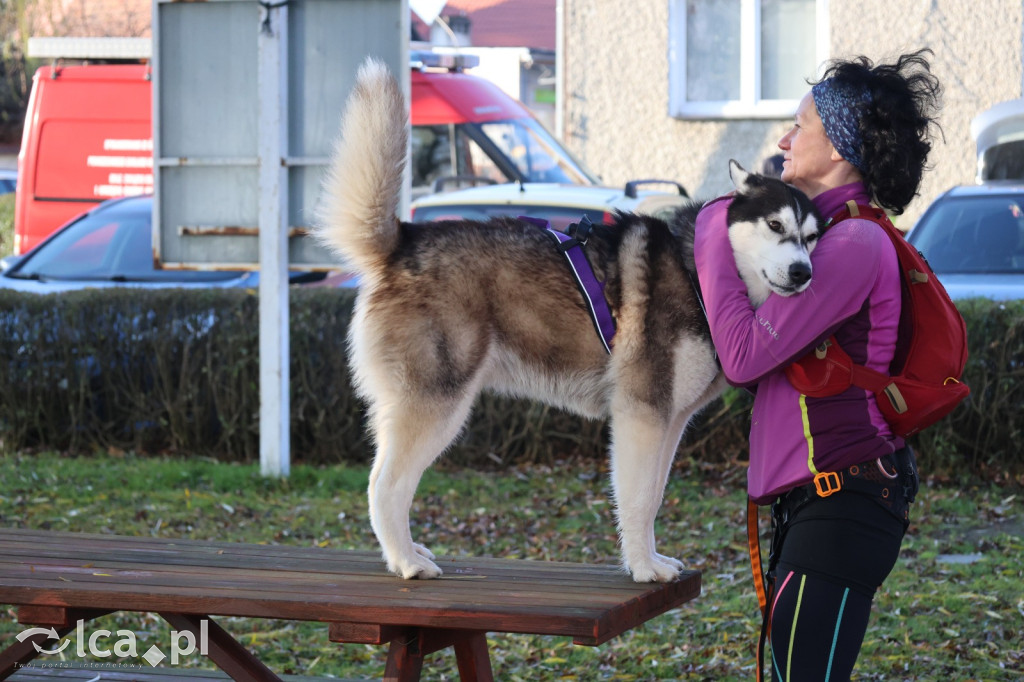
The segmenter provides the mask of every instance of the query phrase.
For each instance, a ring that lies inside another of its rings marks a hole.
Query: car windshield
[[[232,279],[238,276],[238,272],[156,270],[153,263],[151,225],[148,212],[139,210],[127,211],[122,204],[119,210],[98,210],[82,218],[57,234],[28,255],[19,265],[12,276],[29,279],[82,280],[213,282]]]
[[[524,118],[478,124],[479,128],[496,148],[515,165],[524,182],[537,182],[583,184],[592,184],[593,180],[588,175],[573,159],[569,158],[561,147],[554,139],[537,121]]]
[[[502,183],[515,181],[564,183],[586,185],[596,184],[596,180],[536,121],[527,117],[483,123],[414,126],[412,132],[411,168],[414,199],[435,190],[472,186],[487,182]],[[434,187],[433,183],[446,178],[450,181],[442,187]]]
[[[909,239],[925,256],[935,273],[1024,273],[1024,211],[1021,206],[1024,201],[1024,195],[992,195],[990,196],[950,198],[936,203],[921,219]]]

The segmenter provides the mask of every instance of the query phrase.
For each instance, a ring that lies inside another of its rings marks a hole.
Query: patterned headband
[[[858,87],[839,82],[834,79],[828,79],[815,84],[811,89],[814,101],[829,141],[840,155],[859,170],[864,171],[861,153],[862,141],[859,129],[863,106],[871,101],[871,96],[866,87]]]

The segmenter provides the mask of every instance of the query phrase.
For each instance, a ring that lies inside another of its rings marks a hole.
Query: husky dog
[[[623,563],[636,582],[672,581],[682,569],[681,561],[657,553],[653,528],[675,451],[690,418],[725,388],[695,284],[693,221],[700,203],[685,208],[670,222],[635,214],[619,214],[614,225],[596,225],[584,249],[618,325],[611,354],[606,353],[565,259],[543,229],[517,218],[411,224],[396,219],[406,160],[408,105],[384,64],[370,59],[362,66],[342,120],[342,133],[325,184],[316,236],[362,276],[349,337],[350,360],[357,392],[368,402],[368,421],[377,445],[368,488],[370,520],[389,570],[404,578],[433,578],[442,574],[428,549],[412,540],[409,513],[421,474],[458,436],[479,393],[485,390],[538,400],[588,417],[610,419],[611,478]],[[729,211],[730,235],[740,272],[757,305],[772,292],[787,296],[807,288],[811,275],[810,252],[822,227],[809,199],[781,182],[749,174],[733,161],[730,171],[737,191]]]

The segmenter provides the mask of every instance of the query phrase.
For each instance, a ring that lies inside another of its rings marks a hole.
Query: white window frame
[[[761,0],[741,0],[741,18],[740,39],[741,49],[740,98],[736,100],[712,101],[686,101],[687,88],[686,49],[687,22],[686,0],[670,0],[669,15],[669,115],[682,119],[787,119],[795,115],[799,99],[760,99],[761,79],[761,30]],[[816,0],[815,26],[816,58],[819,70],[829,57],[829,0]]]

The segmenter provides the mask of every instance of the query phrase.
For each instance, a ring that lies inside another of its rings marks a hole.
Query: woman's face
[[[779,140],[778,147],[785,153],[781,179],[813,197],[829,188],[828,178],[835,170],[835,160],[839,158],[827,136],[816,108],[812,94],[808,92],[802,99],[797,110],[793,127]]]

